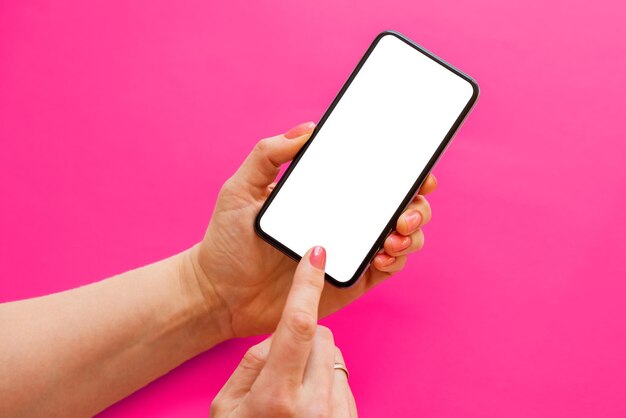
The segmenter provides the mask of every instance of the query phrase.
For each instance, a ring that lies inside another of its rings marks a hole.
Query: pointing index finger
[[[266,365],[266,369],[271,379],[276,379],[293,384],[301,384],[317,327],[318,309],[319,302],[324,285],[324,270],[326,255],[324,248],[317,246],[307,252],[298,265],[282,316],[275,333]]]

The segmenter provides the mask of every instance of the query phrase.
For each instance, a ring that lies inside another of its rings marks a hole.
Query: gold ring
[[[349,373],[348,370],[344,364],[340,363],[334,363],[334,367],[333,365],[334,370],[340,370],[345,373],[347,379],[349,377]]]

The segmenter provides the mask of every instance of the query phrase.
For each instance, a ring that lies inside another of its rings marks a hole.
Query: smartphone
[[[320,245],[327,249],[326,280],[339,287],[352,286],[365,271],[394,228],[398,218],[413,198],[478,98],[479,88],[473,79],[399,33],[387,30],[376,37],[316,127],[310,139],[298,153],[262,207],[255,221],[257,235],[297,261],[313,246]]]

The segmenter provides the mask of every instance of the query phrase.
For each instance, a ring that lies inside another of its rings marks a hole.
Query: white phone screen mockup
[[[312,246],[321,245],[327,250],[326,279],[337,286],[348,286],[354,283],[365,270],[393,228],[398,217],[414,195],[478,96],[478,87],[472,79],[395,32],[384,32],[377,37],[317,127],[311,138],[296,158],[261,209],[255,227],[260,236],[293,258],[300,259]]]

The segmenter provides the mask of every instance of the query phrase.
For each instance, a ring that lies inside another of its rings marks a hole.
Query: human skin
[[[226,181],[220,192],[213,215],[203,241],[191,250],[194,255],[193,260],[197,263],[198,283],[208,299],[219,301],[230,328],[224,329],[229,337],[239,337],[268,332],[274,329],[280,315],[296,265],[294,261],[262,240],[252,228],[252,223],[272,189],[281,164],[290,161],[309,138],[316,124],[309,122],[297,126],[285,134],[261,140],[234,175]],[[385,240],[383,252],[377,255],[368,269],[356,284],[344,290],[326,283],[320,303],[320,316],[324,317],[346,305],[405,266],[408,253],[417,251],[423,246],[424,236],[421,227],[430,221],[431,209],[424,195],[436,189],[436,179],[432,175],[427,178],[418,195],[398,220],[395,231]],[[362,204],[367,204],[367,199],[375,198],[375,190],[371,196],[364,196]]]
[[[305,122],[285,134],[260,141],[238,170],[222,187],[204,239],[193,247],[169,258],[89,285],[59,293],[0,305],[0,416],[24,417],[37,416],[91,416],[126,396],[196,355],[227,339],[270,332],[274,330],[280,318],[297,264],[258,237],[253,230],[254,218],[267,196],[281,164],[291,160],[310,136],[314,124]],[[418,196],[399,219],[396,228],[359,282],[349,289],[337,289],[325,283],[319,306],[319,316],[323,317],[341,308],[404,267],[407,253],[419,250],[423,244],[422,226],[431,219],[430,208],[424,196]],[[434,177],[428,177],[419,194],[424,195],[436,188]]]
[[[310,417],[335,417],[348,418],[357,416],[355,401],[349,386],[346,373],[332,368],[335,363],[345,364],[339,349],[335,346],[333,336],[327,327],[317,326],[318,306],[324,285],[325,250],[320,247],[314,247],[305,254],[297,267],[281,318],[273,335],[259,344],[250,348],[230,378],[213,401],[210,414],[211,418]]]

